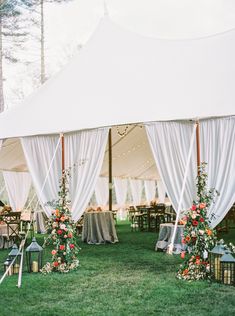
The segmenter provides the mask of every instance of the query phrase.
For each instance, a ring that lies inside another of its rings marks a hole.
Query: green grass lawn
[[[79,242],[82,249],[80,253],[80,269],[69,274],[53,274],[46,276],[39,274],[23,273],[23,281],[21,289],[16,288],[17,276],[8,277],[0,287],[0,316],[29,315],[98,315],[182,315],[235,315],[235,288],[231,286],[223,286],[219,284],[199,281],[195,282],[180,281],[175,278],[176,270],[181,261],[179,256],[170,256],[164,253],[153,251],[158,236],[154,233],[140,232],[130,232],[130,225],[124,224],[118,224],[117,229],[119,240],[119,244],[95,245],[89,245]],[[235,228],[221,237],[228,241],[235,242]],[[3,263],[9,251],[0,251],[1,273],[3,270]],[[50,249],[47,249],[44,255],[44,262],[49,258]],[[43,236],[38,236],[38,242],[43,243]]]

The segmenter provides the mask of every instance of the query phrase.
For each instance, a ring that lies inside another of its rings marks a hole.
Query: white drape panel
[[[132,196],[134,206],[142,204],[141,203],[142,193],[143,186],[142,185],[142,180],[138,179],[130,179],[130,185]]]
[[[24,207],[28,197],[30,188],[31,186],[31,177],[29,173],[27,172],[19,172],[3,171],[3,174],[7,192],[9,198],[9,202],[11,206],[14,211],[18,210],[22,210]]]
[[[172,202],[174,209],[177,210],[181,192],[186,164],[187,159],[190,146],[190,142],[194,127],[193,123],[177,122],[155,122],[153,123],[145,124],[146,130],[150,144],[160,176],[167,191],[168,196]],[[187,179],[182,205],[182,209],[186,209],[190,207],[196,196],[196,192],[195,181],[197,169],[196,166],[196,145],[190,161],[190,167]]]
[[[58,199],[59,181],[62,175],[61,168],[61,147],[59,146],[56,153],[55,158],[51,166],[51,169],[44,187],[43,191],[41,191],[45,179],[51,163],[53,156],[58,145],[59,135],[54,135],[50,136],[37,136],[21,138],[21,142],[27,163],[32,179],[35,188],[41,205],[48,217],[49,215],[50,217],[52,208],[44,204]]]
[[[145,180],[144,182],[145,192],[146,200],[149,205],[151,201],[155,199],[156,195],[156,182],[153,180]]]
[[[107,205],[108,203],[109,192],[109,188],[108,177],[98,177],[97,182],[95,188],[95,194],[97,205],[103,207]]]
[[[200,122],[201,156],[201,161],[204,161],[208,163],[207,167],[208,179],[208,188],[215,188],[221,194],[216,199],[215,203],[211,207],[208,214],[211,221],[212,227],[215,227],[224,217],[232,205],[235,201],[235,120],[234,116],[229,118],[224,118],[207,120]]]
[[[76,222],[84,212],[95,189],[95,186],[101,169],[108,136],[108,128],[102,128],[93,130],[78,132],[66,135],[65,140],[65,161],[66,167],[73,167],[72,170],[70,182],[70,190],[72,205],[71,209],[72,211],[72,217]]]
[[[121,220],[125,220],[127,217],[127,212],[125,207],[127,195],[127,179],[115,178],[114,179],[114,184],[117,202],[118,206],[117,219]]]
[[[162,180],[157,180],[158,195],[158,199],[159,203],[163,203],[165,202],[166,190]]]

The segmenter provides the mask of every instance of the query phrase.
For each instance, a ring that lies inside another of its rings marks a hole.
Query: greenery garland
[[[45,274],[55,271],[65,273],[75,269],[79,267],[78,253],[80,249],[77,244],[76,237],[76,228],[74,222],[72,221],[71,214],[69,207],[70,202],[68,198],[69,193],[68,184],[68,178],[70,175],[70,171],[66,169],[63,173],[62,177],[60,181],[59,197],[58,201],[53,202],[47,204],[51,204],[55,206],[55,210],[52,211],[52,215],[49,219],[47,224],[48,226],[49,236],[45,239],[44,246],[51,244],[54,246],[51,252],[52,256],[52,261],[46,263],[41,270],[42,273]]]
[[[216,231],[210,228],[210,220],[207,215],[209,208],[214,201],[215,196],[219,193],[213,188],[208,190],[207,183],[206,163],[202,163],[200,167],[196,185],[197,187],[197,199],[193,203],[191,207],[182,219],[185,225],[182,242],[186,244],[190,257],[186,259],[184,263],[180,265],[180,267],[177,273],[177,278],[188,280],[197,280],[210,278],[210,274],[208,256],[208,252],[215,246],[217,238],[216,235]],[[180,257],[184,258],[186,252],[182,252]]]

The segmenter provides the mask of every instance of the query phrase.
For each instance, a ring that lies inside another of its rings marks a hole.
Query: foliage
[[[51,252],[52,256],[52,262],[47,262],[42,269],[42,273],[46,274],[53,271],[64,272],[68,272],[75,269],[79,266],[78,253],[80,248],[78,247],[76,239],[76,230],[75,225],[71,218],[71,214],[69,208],[69,203],[68,196],[69,192],[68,187],[68,183],[69,171],[64,171],[60,183],[59,198],[56,202],[55,209],[52,214],[48,222],[48,229],[50,234],[45,241],[44,246],[51,244],[54,246]]]
[[[214,189],[207,189],[207,175],[205,170],[206,164],[202,162],[197,179],[197,199],[193,203],[192,207],[188,210],[183,219],[185,226],[182,242],[187,245],[187,247],[191,255],[181,266],[176,276],[181,279],[192,280],[205,279],[209,277],[209,262],[205,259],[208,257],[208,253],[214,246],[216,242],[216,231],[210,228],[210,220],[208,219],[207,212],[213,202],[215,197],[218,192]]]

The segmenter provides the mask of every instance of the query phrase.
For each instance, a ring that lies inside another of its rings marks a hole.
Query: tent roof
[[[0,115],[0,138],[6,138],[33,135],[58,133],[99,127],[150,121],[187,119],[216,116],[235,115],[235,91],[234,87],[235,69],[234,57],[235,53],[235,31],[197,40],[160,40],[144,37],[125,30],[113,23],[105,16],[87,44],[58,75],[49,80],[21,105],[5,112]]]

